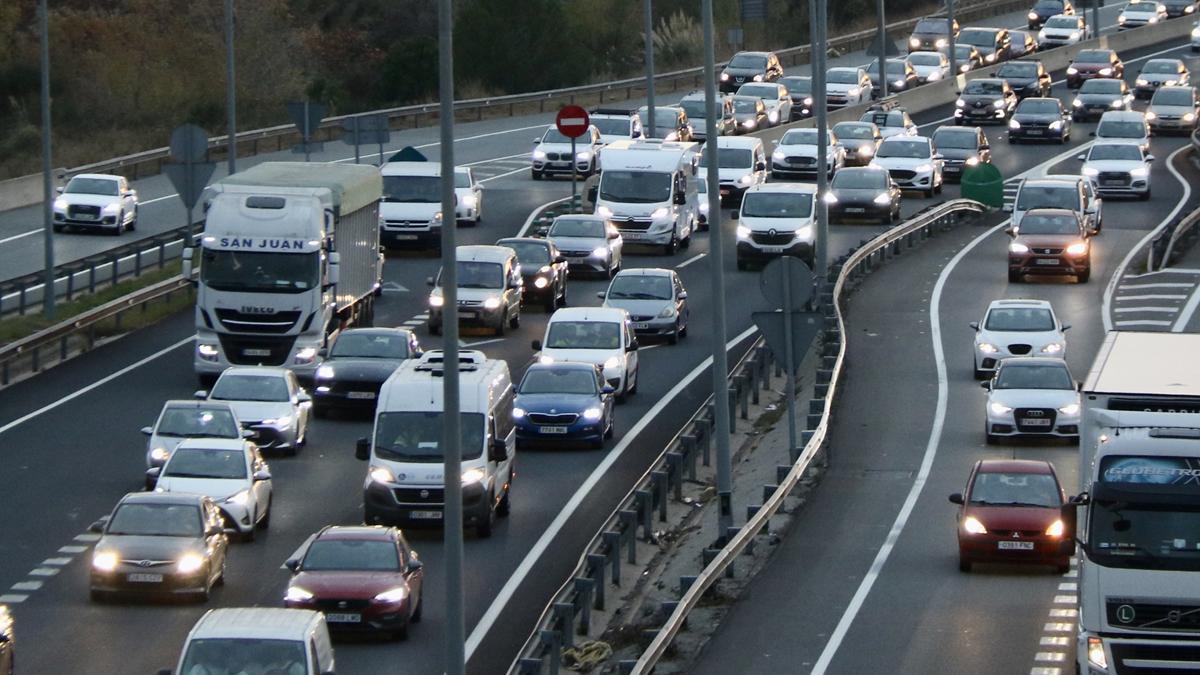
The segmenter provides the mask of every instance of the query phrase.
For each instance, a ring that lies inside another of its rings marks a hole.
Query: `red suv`
[[[1073,532],[1066,532],[1061,511],[1065,496],[1052,465],[1047,461],[1024,460],[981,460],[974,465],[964,493],[950,494],[949,501],[960,506],[957,515],[960,571],[970,572],[975,562],[1018,563],[1054,566],[1061,573],[1068,572],[1074,549]]]
[[[389,633],[401,639],[407,637],[408,625],[421,620],[423,575],[422,564],[399,530],[394,527],[370,526],[331,526],[323,529],[314,537],[300,558],[289,559],[285,564],[293,573],[283,601],[286,607],[323,611],[330,631],[357,631]]]
[[[1091,268],[1089,234],[1076,212],[1068,209],[1046,209],[1028,210],[1021,219],[1019,226],[1011,226],[1005,230],[1013,239],[1009,246],[1008,261],[1008,282],[1019,283],[1025,274],[1074,275],[1080,284],[1089,281]]]

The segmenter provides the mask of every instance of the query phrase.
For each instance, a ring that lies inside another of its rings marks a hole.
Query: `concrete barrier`
[[[43,200],[43,189],[42,176],[41,173],[0,181],[0,211],[4,211],[28,206],[39,203]],[[53,171],[55,188],[61,184],[62,178],[66,173],[66,169],[58,168]]]

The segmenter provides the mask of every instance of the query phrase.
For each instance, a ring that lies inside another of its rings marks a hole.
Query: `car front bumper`
[[[481,306],[469,308],[461,307],[456,314],[459,326],[472,326],[488,328],[498,328],[505,320],[504,308],[487,309]],[[443,308],[429,308],[428,326],[442,326],[444,317]]]
[[[413,527],[429,526],[442,527],[444,506],[442,485],[420,486],[383,484],[369,479],[364,489],[364,504],[368,525],[373,522]],[[475,482],[463,485],[462,491],[464,524],[472,524],[485,515],[490,506],[485,498],[482,483]],[[420,496],[422,492],[428,493],[424,498]]]
[[[344,381],[335,378],[327,380],[318,380],[313,390],[314,405],[324,408],[347,408],[373,410],[382,382],[374,382]]]
[[[380,231],[380,244],[388,248],[416,248],[420,249],[439,248],[441,239],[441,225],[425,225],[413,226],[381,226]]]
[[[205,566],[195,572],[183,574],[176,572],[174,562],[146,567],[122,561],[112,572],[104,572],[92,569],[90,573],[90,590],[99,592],[138,595],[176,595],[201,593],[206,590],[208,571]],[[131,579],[148,579],[155,575],[160,576],[160,581],[135,581]]]
[[[1017,408],[1001,414],[994,411],[989,408],[985,409],[987,432],[993,436],[1014,437],[1048,437],[1072,439],[1078,439],[1081,418],[1079,413],[1068,415],[1051,408]]]
[[[980,535],[959,534],[959,547],[960,557],[971,562],[983,562],[1046,565],[1067,565],[1074,550],[1073,542],[1064,538],[1055,538],[1042,534],[1012,538],[1012,530],[999,530]],[[1000,548],[1003,542],[1005,546],[1017,546],[1008,542],[1032,542],[1032,549]]]
[[[539,424],[530,419],[530,412],[525,417],[516,421],[516,434],[518,442],[525,444],[552,445],[556,443],[571,442],[592,442],[603,439],[605,428],[605,420],[586,421],[581,414],[573,423],[563,425],[549,424]]]
[[[329,632],[340,633],[383,632],[405,628],[409,622],[411,596],[406,596],[404,600],[397,603],[381,603],[368,598],[316,598],[303,602],[284,600],[285,608],[311,610],[324,613]]]
[[[793,256],[811,263],[815,252],[811,241],[797,241],[790,244],[775,246],[760,245],[746,240],[737,240],[736,255],[738,260],[754,260],[758,261],[769,260],[783,256]]]
[[[1090,258],[1086,254],[1076,257],[1064,254],[1054,255],[1009,255],[1008,268],[1010,272],[1035,275],[1075,275],[1090,270]]]

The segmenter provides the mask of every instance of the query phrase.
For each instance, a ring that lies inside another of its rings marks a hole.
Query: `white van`
[[[457,293],[457,319],[460,325],[473,325],[494,329],[497,335],[503,335],[507,328],[517,329],[520,323],[520,310],[523,297],[523,280],[517,256],[511,248],[491,245],[467,245],[456,247]],[[429,299],[428,331],[435,336],[441,333],[444,321],[442,269],[437,276],[427,278],[427,284],[433,287]]]
[[[816,186],[809,184],[787,183],[772,183],[753,186],[744,195],[740,210],[731,215],[738,221],[736,232],[736,260],[739,271],[747,269],[751,261],[764,261],[784,255],[800,258],[812,267],[815,251],[815,234],[814,205]]]
[[[679,246],[687,246],[695,229],[699,212],[699,203],[696,186],[698,157],[696,143],[649,140],[614,141],[603,149],[603,165],[595,199],[595,213],[613,222],[619,230],[624,244],[662,245],[666,254],[673,255]]]
[[[225,608],[209,610],[196,622],[185,640],[176,672],[180,675],[207,675],[213,673],[286,673],[290,675],[333,675],[335,671],[335,656],[324,614],[311,610],[255,607],[251,608]],[[171,669],[161,669],[157,675],[172,675]]]
[[[624,309],[604,307],[559,308],[550,318],[543,341],[534,340],[531,345],[535,351],[540,351],[540,362],[567,361],[593,363],[602,366],[605,381],[615,390],[618,401],[623,401],[626,396],[636,392],[638,384],[638,344],[628,312]]]
[[[383,196],[379,207],[380,227],[380,245],[392,248],[414,248],[441,252],[441,228],[445,220],[441,212],[440,163],[400,161],[384,163],[380,168],[383,182]]]
[[[739,202],[746,191],[752,187],[766,182],[768,174],[768,166],[764,143],[761,138],[748,136],[728,136],[718,138],[716,146],[718,158],[719,192],[722,202]],[[705,168],[709,152],[705,151],[699,165]]]
[[[364,520],[367,524],[382,523],[404,525],[441,524],[444,510],[443,450],[441,446],[443,414],[443,350],[430,350],[417,359],[406,360],[384,383],[379,393],[372,439],[359,438],[355,456],[370,463],[364,485]],[[488,358],[480,351],[462,350],[459,355],[462,495],[465,524],[473,524],[479,537],[491,536],[495,516],[507,516],[514,461],[515,427],[512,417],[514,390],[506,361]]]

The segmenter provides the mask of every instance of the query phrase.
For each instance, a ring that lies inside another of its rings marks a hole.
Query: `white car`
[[[273,488],[270,470],[255,444],[247,440],[203,439],[191,439],[180,444],[163,467],[150,469],[147,476],[156,478],[155,491],[200,494],[211,498],[221,511],[227,523],[247,541],[254,539],[256,529],[269,527]]]
[[[930,138],[921,136],[894,136],[883,140],[876,153],[873,163],[887,169],[892,179],[901,189],[918,190],[930,197],[942,190],[944,161],[942,155],[938,153]]]
[[[816,176],[818,169],[818,130],[809,128],[789,129],[780,139],[771,157],[771,177],[776,179],[797,176],[805,177]],[[838,142],[837,136],[831,131],[826,132],[826,174],[830,177],[845,165],[845,150]]]
[[[1144,151],[1148,151],[1150,142],[1150,127],[1143,112],[1134,110],[1128,111],[1115,110],[1103,113],[1094,133],[1097,142],[1103,142],[1107,141],[1128,143],[1137,145]]]
[[[1118,16],[1117,21],[1118,30],[1122,30],[1156,24],[1166,20],[1167,16],[1167,9],[1162,3],[1154,1],[1136,0],[1127,4]]]
[[[1059,14],[1049,18],[1037,34],[1038,49],[1048,49],[1062,46],[1073,45],[1092,37],[1091,27],[1087,23],[1083,15],[1063,15]]]
[[[56,189],[59,194],[53,204],[53,231],[60,232],[69,227],[103,231],[113,235],[120,235],[124,230],[135,231],[138,217],[138,198],[136,190],[130,187],[127,179],[123,176],[103,174],[78,174],[70,179],[66,186]]]
[[[300,387],[294,372],[282,368],[266,367],[233,367],[225,370],[216,381],[211,392],[202,390],[195,392],[195,398],[228,402],[235,412],[243,428],[256,431],[255,439],[258,446],[265,449],[278,449],[293,455],[306,444],[312,397]]]
[[[1136,145],[1127,143],[1098,142],[1091,145],[1086,154],[1078,155],[1078,159],[1084,162],[1081,168],[1081,175],[1091,179],[1096,185],[1101,195],[1134,196],[1145,201],[1151,197],[1151,166],[1154,156],[1147,153]]]
[[[1182,60],[1174,58],[1163,58],[1161,59],[1152,59],[1146,62],[1135,80],[1135,93],[1138,98],[1149,99],[1157,89],[1163,86],[1190,86],[1190,73],[1186,65]]]
[[[874,123],[878,128],[883,139],[895,136],[917,136],[919,132],[917,126],[906,111],[901,108],[884,109],[880,108],[872,108],[863,114],[858,121]]]
[[[142,427],[141,433],[147,437],[146,468],[161,467],[179,443],[188,438],[213,438],[234,439],[252,436],[252,432],[244,431],[232,407],[228,403],[212,401],[170,400],[165,403],[153,426]]]
[[[456,220],[458,224],[478,225],[482,218],[483,193],[481,184],[475,179],[472,168],[466,167],[455,167]]]
[[[1062,438],[1078,444],[1081,419],[1080,395],[1075,382],[1065,362],[1058,358],[1036,357],[1020,357],[1005,360],[999,365],[993,378],[982,385],[988,392],[985,407],[985,439],[988,444],[998,443],[1002,438],[1016,436]]]
[[[792,99],[785,85],[777,83],[747,83],[740,86],[735,95],[740,96],[749,96],[759,98],[763,101],[766,108],[769,122],[771,126],[789,122],[792,115]]]
[[[605,278],[611,278],[622,266],[623,238],[612,222],[600,216],[585,214],[565,214],[555,217],[546,237],[559,251],[571,268],[579,268],[603,274]]]
[[[642,126],[640,118],[634,111],[620,109],[598,108],[589,112],[589,122],[599,130],[602,142],[606,144],[618,141],[638,138],[642,137]]]
[[[1186,133],[1196,130],[1200,111],[1200,100],[1194,87],[1169,86],[1159,88],[1152,97],[1145,111],[1145,116],[1153,133],[1164,133],[1170,131]]]
[[[543,341],[533,341],[532,346],[535,351],[540,351],[539,362],[546,363],[565,361],[592,363],[601,366],[606,383],[613,388],[619,401],[636,392],[638,385],[638,344],[629,314],[625,309],[609,307],[573,307],[559,309],[550,318]]]
[[[933,82],[944,79],[949,75],[950,66],[948,57],[943,53],[935,51],[921,51],[911,53],[906,57],[918,76],[918,82],[923,83]]]
[[[1190,48],[1192,52],[1200,52],[1200,20],[1198,20],[1194,26],[1190,34]]]
[[[861,104],[871,101],[873,93],[873,86],[869,76],[862,67],[835,67],[828,69],[826,77],[826,92],[828,107],[832,109]]]
[[[1070,326],[1061,325],[1048,301],[1034,299],[994,300],[989,306],[982,321],[969,324],[976,332],[974,340],[974,375],[977,380],[992,374],[1002,360],[1016,356],[1037,356],[1065,358],[1066,352],[1065,332]]]
[[[572,157],[572,140],[564,135],[554,126],[549,127],[540,138],[535,138],[531,159],[531,176],[533,180],[541,180],[546,176],[558,175],[569,176],[576,173],[581,179],[599,171],[599,151],[604,146],[599,130],[592,124],[584,134],[574,140],[574,157]]]

